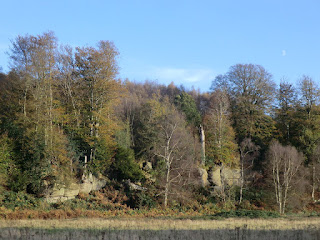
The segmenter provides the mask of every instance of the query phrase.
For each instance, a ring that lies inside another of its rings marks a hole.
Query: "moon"
[[[282,50],[282,55],[283,57],[286,56],[286,50]]]

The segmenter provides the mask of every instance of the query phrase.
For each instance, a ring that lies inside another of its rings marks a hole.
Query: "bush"
[[[128,201],[128,205],[132,208],[136,208],[140,209],[145,208],[149,209],[153,208],[157,206],[157,203],[151,196],[144,192],[130,192],[132,193],[128,193],[129,200]]]
[[[213,215],[213,217],[230,218],[246,217],[251,218],[275,218],[280,217],[280,214],[277,212],[266,211],[254,210],[233,210],[231,211],[222,211]]]
[[[32,195],[23,192],[19,192],[5,191],[2,195],[2,199],[1,206],[5,207],[5,208],[13,210],[18,209],[35,209],[39,207],[40,205],[41,200],[37,198],[36,198]]]
[[[114,178],[120,181],[129,179],[133,181],[138,181],[142,179],[143,179],[143,175],[142,171],[139,167],[139,166],[135,160],[134,153],[132,149],[128,149],[121,147],[119,147],[115,156],[115,160],[112,166],[112,170],[113,168],[112,174]]]

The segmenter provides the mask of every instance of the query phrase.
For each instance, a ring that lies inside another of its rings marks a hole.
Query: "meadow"
[[[90,219],[86,218],[41,220],[37,219],[25,220],[0,220],[0,239],[75,239],[79,240],[86,239],[220,239],[257,239],[261,240],[266,239],[319,239],[320,235],[320,219],[316,217],[303,218],[295,217],[288,218],[260,219],[238,218],[233,218],[214,220],[169,219],[143,218],[114,218],[104,219],[96,218]]]

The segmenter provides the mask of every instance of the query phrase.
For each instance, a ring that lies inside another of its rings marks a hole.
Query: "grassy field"
[[[0,220],[0,228],[23,228],[46,229],[81,229],[85,230],[89,229],[96,230],[112,229],[119,230],[168,230],[172,229],[179,230],[229,229],[244,228],[254,230],[298,230],[309,229],[320,230],[320,218],[311,217],[309,218],[288,218],[266,219],[259,219],[233,218],[218,220],[189,220],[185,219],[183,220],[143,218],[133,219],[135,218],[92,219],[80,218],[76,219],[52,220],[39,220],[35,219],[29,220]]]

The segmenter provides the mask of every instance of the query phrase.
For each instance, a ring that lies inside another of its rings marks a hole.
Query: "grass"
[[[279,218],[275,221],[274,219],[267,219],[231,218],[219,220],[205,220],[175,219],[134,218],[122,218],[104,219],[96,218],[92,219],[82,218],[58,220],[41,220],[37,219],[25,220],[0,220],[0,228],[27,228],[53,230],[73,229],[86,230],[102,230],[106,229],[119,230],[167,230],[171,229],[180,230],[196,230],[227,229],[244,228],[254,230],[302,230],[309,229],[320,230],[320,218],[311,217],[309,218]]]

